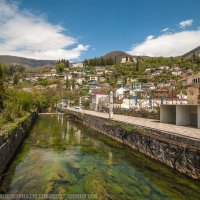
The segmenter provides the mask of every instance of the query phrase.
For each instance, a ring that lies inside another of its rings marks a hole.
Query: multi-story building
[[[187,94],[188,104],[200,104],[200,73],[193,75],[188,77],[187,80],[187,86],[188,86],[187,90]]]
[[[78,62],[76,63],[72,63],[72,67],[74,68],[78,67],[76,68],[83,68],[83,66],[84,66],[82,62]]]

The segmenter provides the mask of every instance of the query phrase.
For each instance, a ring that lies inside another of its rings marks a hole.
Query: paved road
[[[179,135],[200,140],[200,129],[189,127],[182,126],[178,126],[173,124],[169,124],[161,123],[157,120],[153,119],[149,119],[136,117],[122,115],[114,114],[113,116],[113,120],[114,120],[131,124],[149,128],[167,132],[171,132],[170,133]],[[109,118],[108,113],[102,113],[93,111],[83,110],[81,112],[88,114],[105,118]],[[68,110],[74,110],[72,111],[80,112],[80,110],[79,110],[71,108]]]

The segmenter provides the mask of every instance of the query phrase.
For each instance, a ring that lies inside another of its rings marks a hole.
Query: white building
[[[49,88],[57,88],[57,84],[52,84],[47,87]]]
[[[126,57],[121,59],[121,64],[125,64],[126,62]]]
[[[80,85],[82,85],[85,80],[85,78],[77,78],[76,80],[76,84],[77,83]]]
[[[68,80],[66,79],[71,80],[72,78],[72,74],[65,74],[64,76],[64,80]]]
[[[123,83],[123,81],[122,80],[118,80],[117,83],[117,85],[122,85]]]
[[[179,70],[177,71],[172,71],[172,75],[176,76],[180,76],[182,73],[183,72]]]
[[[117,89],[115,93],[116,97],[121,98],[123,98],[125,94],[125,93],[129,93],[131,91],[129,89],[125,87],[120,87],[122,88]]]
[[[104,77],[99,77],[99,81],[102,82],[106,82],[106,78]]]
[[[90,76],[90,79],[88,80],[93,81],[98,81],[98,77],[96,76]]]
[[[125,64],[134,63],[132,62],[137,63],[137,59],[133,57],[127,56],[128,57],[123,57],[121,60],[121,64]]]
[[[101,106],[106,106],[108,104],[109,96],[110,95],[104,94],[93,94],[92,97],[92,103],[90,105],[90,109],[93,110],[98,111],[98,107]]]
[[[45,78],[48,77],[50,77],[57,76],[56,69],[50,69],[48,70],[49,69],[46,70],[42,73]]]
[[[72,63],[72,67],[74,68],[78,67],[83,68],[84,66],[82,62],[78,62],[76,63]]]
[[[171,68],[168,66],[160,66],[159,69],[162,70],[169,70]]]
[[[105,74],[104,73],[103,71],[98,71],[96,72],[97,76],[101,76]]]

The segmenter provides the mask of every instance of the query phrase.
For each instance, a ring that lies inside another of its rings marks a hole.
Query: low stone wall
[[[159,120],[160,118],[159,113],[153,112],[149,112],[144,110],[140,111],[141,110],[137,111],[136,111],[132,109],[126,109],[114,108],[113,111],[114,114],[118,114],[131,116],[144,118],[155,119]]]
[[[113,108],[113,113],[116,114],[125,115],[130,116],[143,118],[154,119],[158,120],[160,119],[160,115],[159,113],[154,111],[150,112],[145,110],[136,110],[132,109],[118,108]],[[104,112],[108,113],[109,111],[109,109],[107,108],[103,108],[101,109],[102,110],[98,109],[98,112]],[[86,110],[94,110],[96,109],[91,109],[87,108],[89,109],[83,108]]]
[[[137,126],[130,124],[123,123],[103,118],[68,110],[67,112],[77,120],[80,121],[86,125],[103,133],[114,139],[119,141],[140,152],[171,167],[184,174],[195,179],[200,179],[200,142],[189,138],[185,138],[181,136],[176,136],[172,134],[168,133]]]
[[[31,128],[37,117],[37,113],[35,112],[31,114],[28,117],[18,124],[16,128],[9,133],[5,134],[0,134],[0,175],[1,175],[12,158],[17,149]]]

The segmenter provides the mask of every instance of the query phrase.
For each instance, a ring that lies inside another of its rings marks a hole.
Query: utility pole
[[[181,89],[181,99],[180,104],[183,104],[183,93]]]
[[[82,109],[82,99],[83,98],[79,97],[79,104],[80,112]]]
[[[67,106],[69,110],[70,106],[70,98],[68,101],[68,106]]]
[[[113,117],[113,93],[111,90],[109,97],[109,119],[112,119]]]

